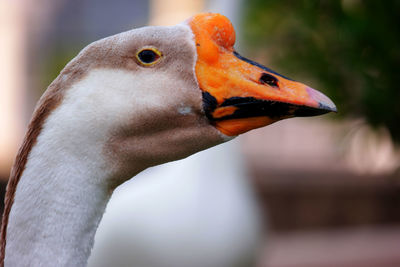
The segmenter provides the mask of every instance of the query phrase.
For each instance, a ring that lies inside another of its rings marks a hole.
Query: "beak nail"
[[[307,87],[306,89],[309,96],[317,102],[319,103],[319,108],[322,109],[329,111],[336,112],[337,112],[337,109],[334,103],[326,96],[320,92],[310,87]]]

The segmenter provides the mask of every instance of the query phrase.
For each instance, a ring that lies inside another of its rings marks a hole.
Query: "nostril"
[[[260,80],[259,78],[260,83],[265,84],[267,84],[271,86],[278,87],[278,79],[275,77],[267,73],[263,73],[260,78]]]

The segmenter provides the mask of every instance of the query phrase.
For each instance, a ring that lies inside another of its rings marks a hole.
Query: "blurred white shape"
[[[232,141],[197,154],[183,160],[152,168],[140,174],[117,189],[109,203],[96,235],[94,248],[88,266],[99,267],[105,266],[176,267],[245,267],[254,266],[262,235],[259,213],[249,181],[245,175],[242,161],[236,142]]]
[[[348,146],[346,152],[346,157],[349,167],[355,172],[359,174],[390,174],[400,167],[400,151],[396,149],[389,132],[387,128],[381,127],[374,129],[364,122],[359,121],[354,124],[352,129],[347,136],[347,142]]]

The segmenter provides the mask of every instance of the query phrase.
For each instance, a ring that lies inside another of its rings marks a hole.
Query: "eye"
[[[276,78],[273,76],[269,74],[265,73],[263,73],[260,78],[259,81],[263,84],[267,84],[271,86],[278,87],[278,82],[277,78]]]
[[[146,48],[139,50],[139,51],[136,55],[136,57],[140,64],[141,64],[144,66],[149,66],[153,65],[157,62],[158,62],[162,55],[162,53],[158,50],[154,48]]]

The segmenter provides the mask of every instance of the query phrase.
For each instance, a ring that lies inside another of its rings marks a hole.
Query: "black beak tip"
[[[329,112],[333,112],[337,113],[338,112],[336,106],[334,105],[327,105],[323,103],[319,103],[319,109],[325,110],[327,114]]]
[[[317,108],[306,106],[298,106],[297,108],[294,112],[294,116],[297,117],[308,117],[322,115],[330,112],[334,112],[337,113],[337,109],[335,105],[328,105],[321,103],[319,103],[319,107]]]

